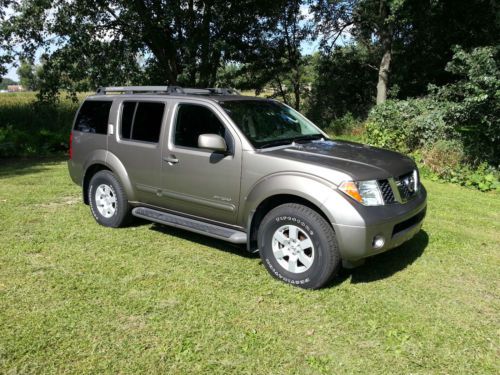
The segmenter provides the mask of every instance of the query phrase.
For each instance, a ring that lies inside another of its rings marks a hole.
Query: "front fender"
[[[239,222],[241,226],[245,226],[249,231],[253,215],[260,204],[270,197],[280,195],[291,195],[299,197],[308,201],[321,209],[331,222],[336,222],[331,212],[323,211],[323,204],[333,192],[336,186],[328,181],[315,176],[304,173],[296,173],[284,172],[267,176],[261,179],[250,188],[247,196],[243,197],[239,217]]]

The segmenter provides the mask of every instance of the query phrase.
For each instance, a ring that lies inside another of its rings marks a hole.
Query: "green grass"
[[[218,373],[266,374],[338,374],[342,373],[399,374],[499,374],[499,337],[500,195],[482,193],[452,185],[426,182],[429,193],[428,215],[421,233],[404,246],[368,260],[361,268],[344,273],[328,288],[317,291],[301,290],[276,281],[267,274],[258,257],[249,255],[242,249],[200,236],[147,223],[139,223],[126,229],[108,229],[95,224],[88,207],[81,203],[80,190],[69,179],[65,163],[59,160],[6,162],[2,160],[0,171],[0,373],[112,373],[131,374],[144,373],[195,374]]]

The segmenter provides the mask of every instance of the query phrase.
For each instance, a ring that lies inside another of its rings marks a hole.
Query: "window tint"
[[[121,131],[120,135],[122,139],[123,138],[130,139],[130,137],[132,126],[133,118],[135,111],[136,106],[137,102],[124,102],[123,105],[122,109],[121,126]]]
[[[151,142],[158,142],[160,133],[164,109],[164,103],[144,102],[139,102],[136,111],[132,133],[132,139],[137,140]]]
[[[74,130],[88,133],[107,134],[107,129],[109,113],[112,103],[112,101],[85,101],[83,104],[79,112],[75,123]]]
[[[152,102],[123,102],[120,132],[121,138],[155,143],[159,141],[163,116],[165,107],[164,103]]]
[[[225,138],[227,146],[231,149],[231,138],[225,128],[214,113],[209,109],[203,106],[188,104],[181,104],[178,108],[176,123],[174,144],[180,146],[194,148],[198,148],[198,137],[202,134],[217,134]]]

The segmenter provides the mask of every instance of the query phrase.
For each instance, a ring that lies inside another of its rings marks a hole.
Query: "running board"
[[[158,223],[174,227],[183,229],[215,238],[237,244],[245,244],[247,241],[247,237],[246,233],[228,228],[172,214],[144,207],[137,207],[132,210],[132,214],[137,217],[152,221]]]

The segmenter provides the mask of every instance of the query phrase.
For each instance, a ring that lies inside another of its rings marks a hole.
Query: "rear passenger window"
[[[109,112],[113,101],[85,101],[81,107],[75,123],[74,130],[88,133],[107,134],[107,129],[109,114]]]
[[[124,102],[122,108],[120,135],[122,139],[126,139],[149,142],[157,143],[159,139],[164,111],[165,107],[164,103],[152,102]]]

